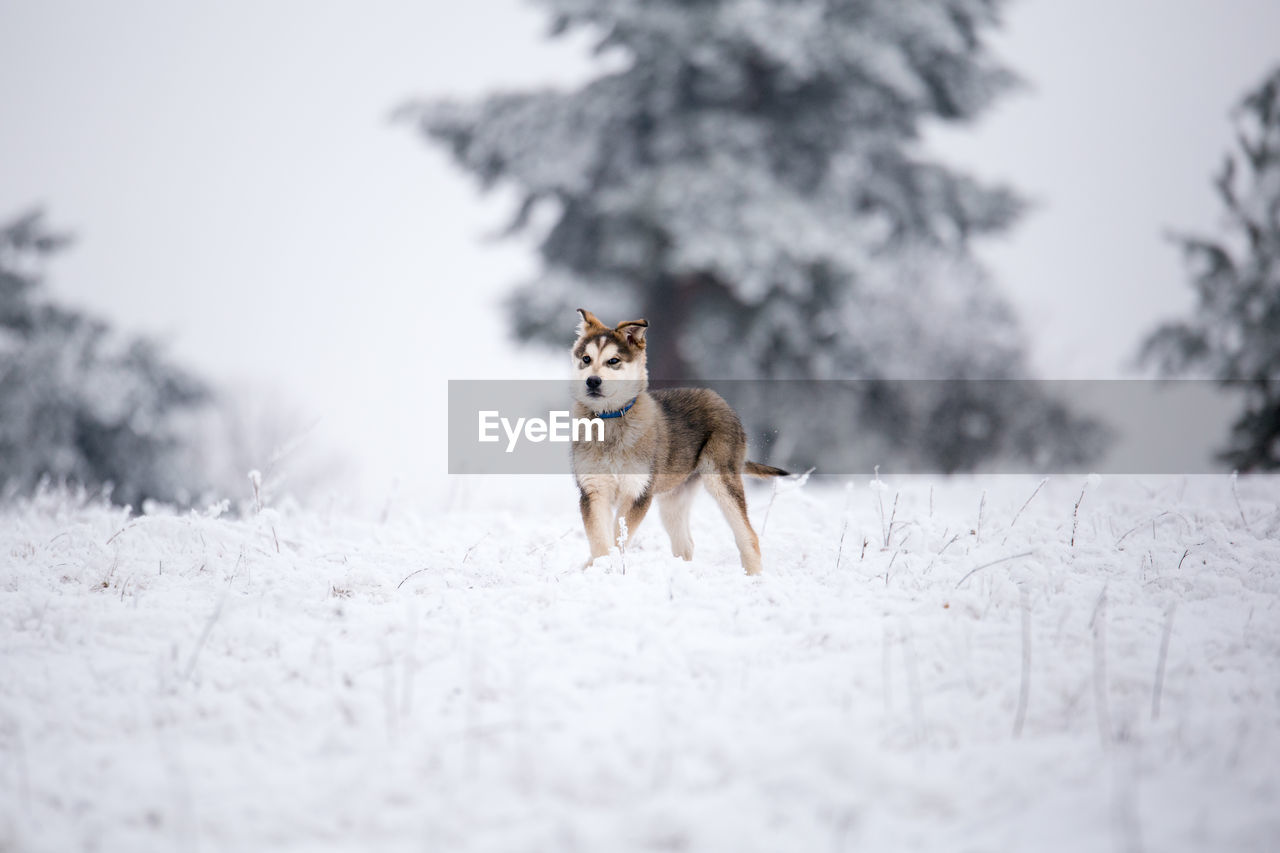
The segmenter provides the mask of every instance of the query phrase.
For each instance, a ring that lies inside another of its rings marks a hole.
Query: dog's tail
[[[765,465],[751,461],[747,461],[744,466],[743,473],[749,476],[760,478],[779,477],[791,476],[790,472],[776,467]]]

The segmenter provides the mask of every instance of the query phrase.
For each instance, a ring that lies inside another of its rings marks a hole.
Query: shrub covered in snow
[[[1022,336],[1010,307],[972,255],[971,242],[1008,229],[1023,207],[1011,189],[977,181],[931,158],[918,141],[928,122],[966,122],[978,116],[1015,82],[985,42],[999,22],[999,0],[881,0],[856,4],[809,0],[680,3],[672,2],[544,0],[556,32],[586,31],[609,60],[600,76],[575,90],[508,93],[469,103],[435,102],[406,109],[430,138],[445,145],[485,185],[506,184],[522,199],[512,228],[549,221],[540,249],[546,272],[517,291],[510,305],[519,332],[558,347],[568,346],[579,305],[616,321],[642,316],[651,322],[649,369],[656,379],[1002,379],[1028,376]],[[913,416],[942,427],[908,430],[912,457],[943,470],[973,469],[994,457],[1077,462],[1098,451],[1100,436],[1032,383],[1010,384],[1002,395],[963,382]],[[834,414],[835,435],[810,433],[801,406],[740,405],[753,436],[776,436],[789,453],[774,460],[799,469],[826,461],[825,470],[880,456],[850,447],[849,434],[875,433],[892,442],[901,437],[900,421],[882,416],[885,405],[921,403],[919,393],[899,402],[900,385],[868,383]],[[976,417],[988,435],[966,444],[961,434]]]
[[[1239,470],[1280,468],[1280,71],[1278,67],[1242,101],[1237,111],[1239,150],[1226,157],[1214,185],[1224,206],[1228,231],[1216,239],[1191,236],[1177,237],[1192,272],[1197,304],[1191,317],[1163,325],[1148,337],[1142,354],[1168,374],[1195,373],[1226,381],[1244,393],[1243,410],[1220,457]]]
[[[43,478],[93,487],[109,486],[112,499],[137,506],[146,498],[184,503],[206,487],[205,471],[191,453],[182,418],[210,401],[210,389],[192,374],[170,362],[153,342],[142,338],[126,339],[113,334],[105,321],[50,301],[42,291],[40,274],[45,259],[69,241],[48,229],[40,214],[28,214],[0,227],[0,483],[12,492],[30,492]]]

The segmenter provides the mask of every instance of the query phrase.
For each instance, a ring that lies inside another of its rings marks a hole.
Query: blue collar
[[[629,403],[620,410],[605,412],[599,412],[595,416],[604,419],[621,418],[636,402],[638,397],[632,399]]]

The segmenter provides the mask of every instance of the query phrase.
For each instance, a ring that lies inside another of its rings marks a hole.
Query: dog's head
[[[572,350],[575,399],[594,412],[613,411],[623,408],[647,386],[646,347],[645,336],[648,324],[646,320],[626,321],[611,329],[606,326],[592,313],[584,309],[578,309],[581,319],[577,329],[577,339]]]

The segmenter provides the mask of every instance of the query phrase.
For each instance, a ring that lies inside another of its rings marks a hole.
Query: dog
[[[580,493],[580,511],[591,551],[587,566],[606,553],[619,536],[632,537],[655,499],[674,555],[691,561],[694,547],[687,516],[699,482],[713,496],[731,527],[745,573],[755,576],[762,568],[759,540],[749,521],[742,474],[763,478],[790,476],[787,471],[746,459],[746,434],[736,413],[722,397],[710,389],[681,388],[649,392],[646,362],[647,320],[624,321],[611,329],[586,309],[577,309],[581,317],[572,351],[574,378],[574,417],[603,419],[603,436],[575,437],[572,447],[572,468]]]

